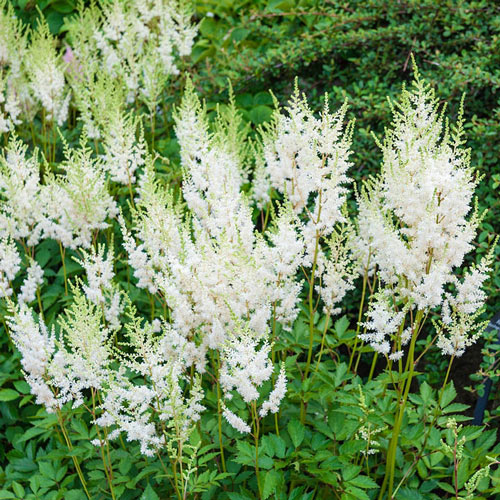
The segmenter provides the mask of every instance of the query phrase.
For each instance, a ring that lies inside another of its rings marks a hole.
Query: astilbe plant
[[[377,354],[387,357],[389,370],[395,362],[401,375],[405,371],[408,377],[398,384],[400,403],[387,456],[387,471],[380,493],[381,499],[387,485],[390,499],[392,495],[398,438],[414,373],[415,361],[415,346],[429,316],[440,310],[441,320],[435,323],[437,343],[443,354],[452,356],[449,364],[477,339],[486,324],[476,320],[486,297],[481,288],[490,271],[493,247],[482,259],[479,265],[466,270],[464,264],[465,255],[473,249],[472,242],[481,218],[474,203],[474,190],[480,179],[470,164],[470,151],[463,147],[463,102],[455,125],[450,128],[439,107],[433,91],[421,78],[416,69],[413,90],[404,89],[400,100],[393,105],[393,123],[380,146],[383,153],[383,163],[380,175],[367,181],[358,199],[359,253],[362,257],[365,273],[374,272],[378,280],[378,292],[371,297],[363,332],[359,338],[370,344]],[[403,351],[407,345],[408,353],[403,363]]]
[[[169,126],[163,103],[167,80],[179,76],[182,57],[190,54],[196,30],[188,3],[174,1],[113,1],[85,7],[67,24],[69,45],[64,56],[43,21],[29,37],[2,2],[0,42],[0,130],[11,133],[0,158],[0,294],[9,309],[5,327],[21,356],[21,366],[36,401],[55,417],[86,495],[94,497],[67,427],[87,413],[111,498],[119,498],[125,489],[116,478],[115,447],[137,442],[137,463],[145,456],[166,493],[181,499],[215,487],[235,471],[235,463],[253,468],[247,485],[258,498],[269,498],[279,478],[291,482],[291,490],[321,498],[369,498],[364,490],[379,487],[379,498],[393,498],[429,449],[451,459],[455,498],[471,496],[496,461],[481,461],[458,488],[457,473],[467,439],[456,425],[440,431],[444,410],[450,403],[448,380],[452,361],[477,340],[485,324],[479,319],[494,250],[475,265],[464,265],[481,219],[473,200],[479,180],[464,144],[462,110],[451,128],[431,89],[416,72],[414,83],[393,106],[394,120],[380,146],[383,157],[381,172],[357,190],[357,217],[348,212],[354,123],[347,120],[347,102],[332,114],[327,99],[320,115],[315,114],[297,87],[283,110],[277,105],[269,124],[253,132],[240,115],[231,89],[229,103],[210,116],[189,78],[174,118],[182,175],[180,189],[168,184],[162,173],[166,163],[154,146],[157,115]],[[414,462],[397,476],[396,460],[408,451],[399,441],[405,425],[417,425],[432,398],[424,383],[413,399],[410,392],[417,362],[434,343],[450,361],[441,391],[428,406],[434,411],[417,441]],[[345,311],[359,276],[361,296],[355,330],[349,330],[347,317],[331,320]],[[208,479],[196,470],[211,459],[198,456],[218,446],[218,472]],[[35,133],[15,129],[42,109],[40,153]],[[56,286],[61,277],[60,306],[44,309],[43,289]],[[311,447],[325,458],[326,470],[300,445],[316,429]],[[264,475],[271,443],[283,464]],[[52,268],[57,255],[42,260],[43,251],[59,248],[62,266],[57,275]],[[417,341],[427,330],[436,336],[417,358]],[[374,353],[364,381],[358,369]],[[226,455],[234,442],[238,448],[230,463]],[[14,55],[27,54],[21,65]],[[387,461],[383,480],[380,461]],[[445,436],[436,446],[436,434]]]

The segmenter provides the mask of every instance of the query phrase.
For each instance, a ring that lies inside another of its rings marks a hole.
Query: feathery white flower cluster
[[[54,38],[51,34],[47,23],[43,20],[32,34],[32,38],[26,53],[26,70],[30,80],[30,88],[35,98],[42,106],[47,120],[53,121],[60,126],[66,121],[71,93],[66,88],[66,83],[64,73],[64,62],[56,50]]]
[[[362,324],[368,332],[360,335],[361,340],[369,343],[375,351],[388,356],[391,350],[391,345],[390,341],[395,339],[404,320],[407,311],[405,309],[401,311],[396,311],[392,302],[390,295],[384,290],[373,296],[367,315],[368,321]],[[397,358],[398,352],[392,353],[393,359]],[[401,345],[405,345],[408,339],[406,339]]]
[[[344,226],[339,229],[334,229],[332,233],[327,239],[327,243],[329,250],[329,254],[322,267],[320,261],[320,285],[316,285],[315,289],[320,295],[324,304],[324,310],[331,315],[339,314],[343,310],[339,306],[348,291],[354,289],[354,281],[358,274],[358,266],[352,256],[353,251],[354,231],[348,222]]]
[[[219,374],[220,385],[225,399],[230,401],[233,397],[232,391],[236,391],[246,404],[255,403],[260,396],[259,388],[272,377],[273,366],[270,356],[271,347],[266,341],[262,342],[248,326],[237,324],[234,332],[222,349],[222,364]],[[278,412],[280,403],[286,392],[286,376],[283,364],[274,387],[266,401],[262,405],[259,412],[260,417],[266,416],[269,412],[274,413]],[[249,432],[250,428],[242,419],[234,414],[224,405],[224,416],[235,429],[244,433]]]
[[[82,2],[78,16],[68,22],[67,39],[73,47],[66,46],[64,57],[56,48],[56,40],[51,34],[47,23],[42,19],[27,41],[27,31],[15,16],[14,10],[7,0],[0,0],[0,133],[13,131],[23,120],[31,121],[41,106],[44,119],[61,126],[67,119],[69,106],[72,96],[91,137],[100,137],[102,125],[95,115],[103,112],[95,110],[99,104],[96,82],[103,70],[108,77],[107,84],[124,92],[122,103],[132,103],[139,98],[147,105],[151,112],[155,112],[168,78],[179,73],[177,63],[179,58],[190,54],[198,27],[191,23],[193,9],[189,3],[182,0],[114,0],[85,6]]]
[[[478,265],[467,270],[462,280],[454,277],[455,293],[445,293],[445,297],[441,311],[441,320],[439,324],[437,345],[443,353],[449,355],[460,356],[465,352],[465,348],[475,343],[489,322],[478,322],[477,318],[481,312],[486,299],[486,294],[482,288],[484,283],[491,273],[494,256],[494,250],[498,239],[497,237],[489,252],[483,257]]]
[[[48,412],[53,412],[65,402],[61,396],[57,396],[53,390],[53,380],[49,373],[51,363],[53,363],[56,350],[54,332],[48,330],[43,321],[37,323],[33,317],[33,313],[25,304],[21,304],[18,308],[14,309],[12,318],[8,319],[8,324],[12,340],[21,354],[21,364],[23,368],[26,380],[31,387],[31,391],[36,397],[36,403],[44,405]]]
[[[82,260],[75,259],[85,269],[88,285],[83,284],[82,288],[88,300],[94,304],[103,306],[105,318],[111,330],[116,330],[120,328],[119,316],[123,311],[123,305],[121,301],[121,295],[119,290],[113,283],[114,273],[113,269],[114,261],[114,254],[112,244],[108,249],[106,258],[104,258],[105,249],[104,245],[98,245],[97,250],[92,246],[90,252],[81,249],[83,256]]]
[[[315,288],[324,300],[325,309],[334,314],[341,310],[334,305],[339,303],[352,285],[354,274],[349,252],[344,250],[345,242],[335,231],[336,225],[347,220],[342,210],[346,198],[348,179],[347,171],[351,164],[349,160],[353,121],[344,126],[347,102],[334,114],[330,114],[327,98],[320,118],[316,118],[307,103],[306,97],[300,95],[296,81],[294,93],[283,113],[278,109],[274,113],[272,122],[262,136],[262,158],[257,163],[254,196],[261,207],[268,200],[270,186],[285,195],[291,202],[295,214],[305,220],[299,229],[305,246],[304,265],[315,267],[315,278],[322,280],[322,285]],[[333,234],[330,243],[332,251],[332,260],[327,259],[319,240]]]
[[[40,265],[36,261],[32,260],[27,270],[27,276],[22,285],[20,291],[18,298],[19,303],[29,303],[35,300],[36,296],[36,292],[38,287],[43,284],[43,280],[44,272]]]
[[[276,110],[269,128],[263,136],[263,153],[265,160],[265,171],[271,186],[280,192],[286,194],[297,214],[306,214],[307,222],[303,230],[307,242],[313,240],[312,247],[307,249],[312,261],[316,231],[323,236],[329,235],[337,222],[345,220],[341,210],[345,200],[347,190],[346,186],[350,181],[346,174],[351,164],[349,160],[353,121],[344,127],[345,116],[347,109],[347,102],[334,114],[329,113],[328,100],[325,96],[325,105],[320,119],[316,118],[308,106],[306,97],[300,95],[296,82],[295,91],[286,108],[286,114]],[[311,198],[315,201],[311,205]]]
[[[402,98],[393,109],[394,119],[392,129],[388,130],[383,146],[383,165],[381,175],[367,184],[359,199],[359,249],[367,262],[369,252],[371,264],[376,265],[381,282],[399,299],[423,312],[443,306],[445,323],[450,326],[449,306],[463,302],[460,319],[451,334],[457,347],[445,347],[444,340],[440,344],[444,353],[460,355],[466,326],[471,327],[472,316],[467,319],[461,314],[474,315],[486,298],[480,290],[488,269],[474,270],[460,285],[454,273],[463,264],[465,255],[472,249],[472,242],[480,219],[475,211],[471,217],[467,217],[472,208],[474,191],[478,181],[470,164],[470,151],[463,148],[463,125],[462,110],[451,135],[440,114],[434,93],[415,72],[414,91],[403,90]],[[389,352],[387,343],[381,339],[398,328],[404,318],[399,314],[393,314],[379,304],[370,311],[368,326],[374,332],[364,336],[375,349],[385,353]],[[457,285],[458,294],[456,299],[451,299],[445,288],[451,284]]]
[[[51,174],[47,176],[46,184],[43,188],[41,194],[46,212],[44,223],[44,236],[58,240],[64,247],[75,248],[80,247],[87,248],[91,245],[93,232],[108,227],[107,219],[117,216],[117,204],[109,194],[101,161],[93,158],[91,149],[85,146],[86,137],[82,137],[80,148],[72,149],[66,148],[65,154],[66,158],[59,166],[66,173],[55,176]]]
[[[138,167],[144,165],[144,159],[146,152],[146,147],[141,129],[139,139],[136,138],[136,134],[139,123],[139,118],[131,113],[125,113],[118,108],[111,111],[111,117],[106,125],[103,136],[103,143],[105,152],[103,160],[103,166],[110,174],[112,181],[127,185],[135,183],[135,173]]]
[[[6,0],[0,0],[0,133],[12,132],[16,126],[21,123],[21,113],[33,104],[30,94],[27,79],[24,73],[22,63],[25,57],[27,45],[26,40],[26,33],[21,22],[16,18],[12,4]]]
[[[285,367],[283,363],[282,363],[278,377],[274,387],[269,396],[268,400],[263,403],[259,413],[260,417],[265,417],[269,413],[278,413],[280,404],[284,397],[286,393],[286,376]]]
[[[35,321],[33,313],[23,302],[17,307],[10,303],[11,315],[8,321],[13,340],[22,355],[21,363],[32,392],[37,398],[37,403],[45,405],[47,411],[53,412],[69,401],[75,409],[83,403],[85,390],[100,391],[102,402],[96,424],[110,429],[109,439],[115,438],[123,431],[129,440],[138,440],[141,445],[141,452],[150,457],[157,449],[169,445],[164,431],[165,427],[172,430],[170,439],[178,444],[186,441],[195,422],[199,420],[203,407],[200,402],[203,396],[200,379],[196,378],[187,396],[184,388],[189,379],[179,351],[172,348],[175,343],[175,332],[167,325],[162,325],[160,335],[156,334],[152,324],[145,323],[132,312],[126,325],[129,341],[124,344],[127,348],[122,351],[111,347],[111,330],[106,326],[105,315],[101,306],[88,299],[78,287],[73,287],[73,303],[58,319],[60,334],[56,340],[54,329],[49,332],[42,319]],[[118,356],[119,368],[114,367],[112,354]],[[137,384],[137,376],[144,382]],[[87,262],[92,257],[85,255]]]
[[[26,305],[21,303],[19,307],[11,306],[12,317],[8,320],[13,339],[22,356],[22,364],[27,376],[27,380],[40,403],[44,404],[49,412],[54,411],[66,402],[71,402],[74,408],[80,406],[84,400],[84,390],[89,389],[103,389],[110,376],[111,349],[109,335],[110,331],[103,323],[102,309],[86,299],[79,289],[74,288],[74,299],[72,304],[58,320],[60,331],[57,341],[54,331],[49,332],[42,319],[35,321],[33,313]]]
[[[240,417],[234,413],[225,406],[223,406],[223,410],[222,414],[229,424],[235,429],[244,434],[250,433],[251,429],[249,425]]]
[[[72,51],[79,66],[79,72],[86,80],[92,80],[96,72],[104,70],[111,77],[120,82],[127,94],[126,99],[128,103],[132,103],[139,97],[149,103],[156,100],[167,78],[179,73],[176,63],[176,59],[190,54],[197,31],[197,27],[191,23],[192,9],[188,2],[173,0],[114,0],[110,2],[100,2],[100,8],[86,7],[74,21],[69,24],[69,36],[73,43]]]
[[[0,195],[2,199],[0,206],[0,237],[9,236],[17,240],[24,239],[28,246],[34,246],[45,238],[52,238],[60,242],[66,247],[75,248],[79,247],[88,248],[92,241],[93,232],[108,227],[107,219],[117,216],[117,205],[109,194],[101,161],[94,159],[91,150],[85,146],[86,137],[82,136],[80,148],[71,149],[67,147],[65,153],[67,159],[58,166],[64,173],[55,174],[47,173],[42,184],[40,177],[41,168],[36,148],[30,158],[27,153],[28,147],[14,137],[10,140],[3,157],[0,156]]]
[[[74,302],[66,312],[66,316],[60,318],[61,333],[57,341],[54,329],[50,332],[42,319],[35,321],[32,310],[22,302],[18,307],[10,306],[12,316],[8,321],[13,341],[22,355],[21,363],[32,392],[37,398],[37,404],[44,404],[48,412],[53,412],[69,401],[77,408],[84,402],[84,390],[91,388],[99,389],[106,378],[110,354],[108,343],[108,331],[101,323],[101,309],[86,301],[80,291],[76,290]]]
[[[160,337],[154,335],[154,327],[147,323],[142,325],[140,319],[134,317],[132,323],[126,327],[130,341],[129,346],[133,348],[133,354],[122,354],[121,359],[123,366],[111,379],[107,388],[102,406],[103,413],[97,420],[98,425],[115,427],[108,438],[115,438],[124,431],[129,441],[138,440],[141,445],[141,453],[151,457],[158,449],[169,445],[167,438],[162,430],[163,425],[170,429],[175,429],[170,440],[180,443],[186,441],[193,426],[200,418],[200,412],[205,408],[200,404],[203,394],[200,384],[200,378],[196,379],[191,387],[188,395],[184,395],[183,386],[186,379],[185,367],[178,352],[171,356],[172,334],[175,334],[166,324]],[[127,367],[135,376],[139,376],[147,382],[143,385],[135,384],[130,377],[125,375],[123,367]]]
[[[125,245],[138,285],[163,296],[171,310],[174,328],[189,341],[183,355],[202,372],[207,349],[220,349],[235,325],[235,320],[248,321],[249,327],[262,337],[266,334],[274,308],[277,320],[286,325],[292,322],[296,314],[296,304],[300,286],[294,281],[302,252],[300,237],[294,227],[294,215],[284,209],[272,231],[264,235],[255,234],[249,204],[240,190],[246,176],[241,161],[245,154],[241,146],[245,141],[234,106],[230,106],[227,116],[221,116],[210,133],[205,114],[192,87],[188,86],[184,100],[177,117],[177,133],[181,149],[182,164],[186,171],[183,192],[192,216],[191,220],[186,221],[169,193],[155,181],[151,158],[140,181],[133,237],[124,227]]]
[[[4,237],[0,239],[0,298],[12,296],[13,291],[11,287],[11,282],[16,276],[21,267],[21,259],[17,250],[15,242],[9,237]]]
[[[258,399],[260,395],[258,389],[264,382],[270,379],[273,371],[273,367],[269,356],[271,349],[270,345],[266,342],[258,349],[260,342],[251,335],[251,330],[238,328],[234,338],[230,339],[224,347],[223,354],[223,363],[219,375],[220,384],[226,399],[232,399],[231,391],[236,390],[247,404]]]
[[[44,210],[40,194],[41,189],[40,182],[40,166],[38,160],[38,153],[36,149],[31,157],[27,157],[27,145],[23,145],[22,141],[11,138],[5,152],[5,156],[0,157],[0,194],[2,201],[0,208],[0,236],[9,235],[15,239],[25,238],[29,247],[37,244],[41,239],[43,231],[42,216]]]

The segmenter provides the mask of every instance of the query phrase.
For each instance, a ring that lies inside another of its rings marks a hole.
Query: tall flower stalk
[[[359,336],[377,352],[385,356],[390,368],[393,362],[398,362],[399,375],[407,375],[398,386],[399,404],[388,452],[385,478],[379,496],[381,500],[387,488],[389,499],[393,491],[396,455],[401,426],[414,373],[416,342],[429,314],[435,310],[441,313],[444,328],[440,330],[440,347],[444,354],[461,355],[465,347],[473,342],[484,326],[474,320],[485,298],[481,286],[489,271],[491,255],[485,256],[479,268],[465,275],[468,286],[464,287],[455,273],[463,267],[465,255],[472,250],[472,242],[481,218],[474,206],[474,190],[479,180],[470,164],[470,150],[463,148],[463,106],[461,106],[456,125],[450,128],[431,88],[421,78],[415,66],[415,77],[412,90],[403,89],[400,100],[392,105],[393,123],[382,143],[378,142],[383,154],[382,174],[367,183],[358,199],[359,252],[374,265],[379,278],[379,289],[367,312],[366,332]],[[401,362],[407,343],[409,347],[405,363]],[[445,329],[450,332],[449,338],[444,336]]]

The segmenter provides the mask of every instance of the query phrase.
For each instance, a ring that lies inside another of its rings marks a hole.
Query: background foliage
[[[301,89],[306,93],[313,108],[319,108],[326,92],[334,108],[348,96],[350,117],[357,118],[353,144],[355,168],[351,174],[359,181],[379,168],[380,154],[370,133],[381,135],[391,116],[385,96],[393,96],[400,91],[400,82],[411,78],[410,55],[412,51],[425,78],[439,88],[438,96],[450,104],[449,114],[456,115],[461,94],[467,92],[466,109],[468,144],[472,149],[472,160],[483,177],[478,193],[481,209],[488,209],[476,244],[485,251],[500,228],[500,92],[500,6],[494,1],[413,0],[388,2],[377,0],[328,1],[298,0],[197,0],[195,4],[200,31],[191,60],[185,62],[210,111],[227,99],[228,78],[234,89],[237,104],[245,119],[255,128],[270,118],[273,105],[270,88],[282,104],[290,94],[292,80],[297,75]],[[326,360],[313,386],[303,389],[297,379],[291,385],[282,418],[287,424],[279,436],[267,428],[262,444],[261,467],[265,472],[264,498],[312,499],[316,483],[327,484],[345,499],[373,498],[373,483],[362,471],[363,464],[353,464],[351,458],[360,452],[362,441],[354,439],[360,417],[380,428],[390,424],[381,416],[393,400],[380,396],[380,385],[366,385],[366,404],[377,411],[360,415],[360,396],[355,382],[341,363],[334,371],[333,362]],[[58,422],[30,402],[29,389],[20,372],[18,357],[2,333],[0,367],[0,498],[77,500],[83,497],[66,448],[50,435]],[[203,462],[198,464],[199,493],[204,498],[252,499],[253,452],[230,429],[226,434],[228,474],[220,474],[210,463],[215,458],[216,418],[208,411],[201,426],[211,432],[212,440],[195,435],[192,440],[204,450]],[[474,386],[487,374],[493,376],[495,390],[498,386],[497,357],[491,344],[496,336],[490,333],[487,346],[466,353],[452,373],[460,403],[453,403],[456,393],[452,386],[441,404],[445,415],[465,410],[461,403],[474,403],[476,396],[467,395],[463,386]],[[129,453],[139,457],[138,450],[128,444],[112,451],[122,498],[158,499],[158,486],[150,478],[159,476],[154,464],[131,462]],[[430,387],[442,382],[445,359],[431,356],[420,378],[420,393],[414,396],[405,426],[402,446],[411,451],[412,442],[424,439],[419,427],[421,420],[438,406],[436,393]],[[398,492],[397,499],[445,498],[455,491],[442,479],[450,476],[450,466],[439,451],[420,462],[414,478]],[[53,32],[64,41],[64,20],[76,10],[76,0],[11,1],[23,22],[34,24],[41,11]],[[460,431],[466,436],[466,459],[460,464],[460,481],[477,468],[482,457],[498,448],[495,428],[500,414],[492,403],[487,424],[493,429],[485,432],[469,426]],[[73,453],[85,461],[85,474],[97,492],[104,481],[104,470],[89,440],[93,438],[89,421],[72,422]],[[354,313],[347,310],[348,316],[333,325],[326,344],[330,351],[340,348],[353,337]],[[309,390],[318,407],[315,424],[304,426],[294,411],[303,390]],[[53,268],[52,287],[43,294],[44,308],[55,314],[65,305],[56,300],[62,289],[62,269]],[[498,309],[500,293],[500,251],[497,247],[495,269],[489,284],[488,318]],[[176,143],[172,130],[164,130],[156,148],[176,166]],[[303,318],[284,341],[298,354],[304,347]],[[441,439],[454,440],[450,429],[442,429],[430,437],[437,451]],[[57,250],[48,243],[37,254],[49,264]],[[172,85],[171,105],[179,101],[181,83]],[[494,492],[484,483],[482,498],[493,498]],[[483,373],[470,382],[467,377],[478,370],[482,359]],[[287,357],[287,371],[293,374],[294,356]],[[74,263],[68,269],[70,276],[80,270]],[[224,497],[216,494],[221,484],[227,492]],[[500,481],[498,473],[493,474],[492,487]],[[215,395],[206,398],[216,408]],[[335,441],[335,454],[327,443]],[[175,169],[167,174],[180,178]],[[322,495],[328,499],[328,485]],[[103,488],[100,498],[107,498]]]

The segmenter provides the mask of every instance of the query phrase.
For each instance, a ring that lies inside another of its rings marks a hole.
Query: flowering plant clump
[[[9,370],[17,376],[11,387],[0,389],[0,405],[18,399],[27,421],[8,429],[0,470],[4,498],[241,499],[300,499],[491,498],[499,487],[496,431],[456,423],[468,420],[450,376],[454,359],[464,357],[486,327],[483,310],[497,240],[480,256],[473,244],[483,218],[474,194],[482,179],[473,167],[465,143],[463,100],[457,117],[449,122],[433,91],[415,68],[413,82],[392,105],[393,121],[380,141],[381,167],[376,174],[355,185],[355,129],[347,101],[332,112],[327,98],[318,115],[296,83],[287,105],[276,107],[266,125],[250,126],[231,87],[228,102],[213,106],[200,99],[199,77],[188,62],[197,32],[190,3],[176,0],[111,1],[80,5],[76,16],[68,21],[63,45],[42,20],[33,31],[23,27],[8,4],[0,1],[0,133],[4,134],[0,162],[0,292],[3,336],[13,352]],[[425,376],[427,359],[432,352],[448,365],[440,387],[432,388]],[[171,106],[170,81],[183,81],[182,97]]]

